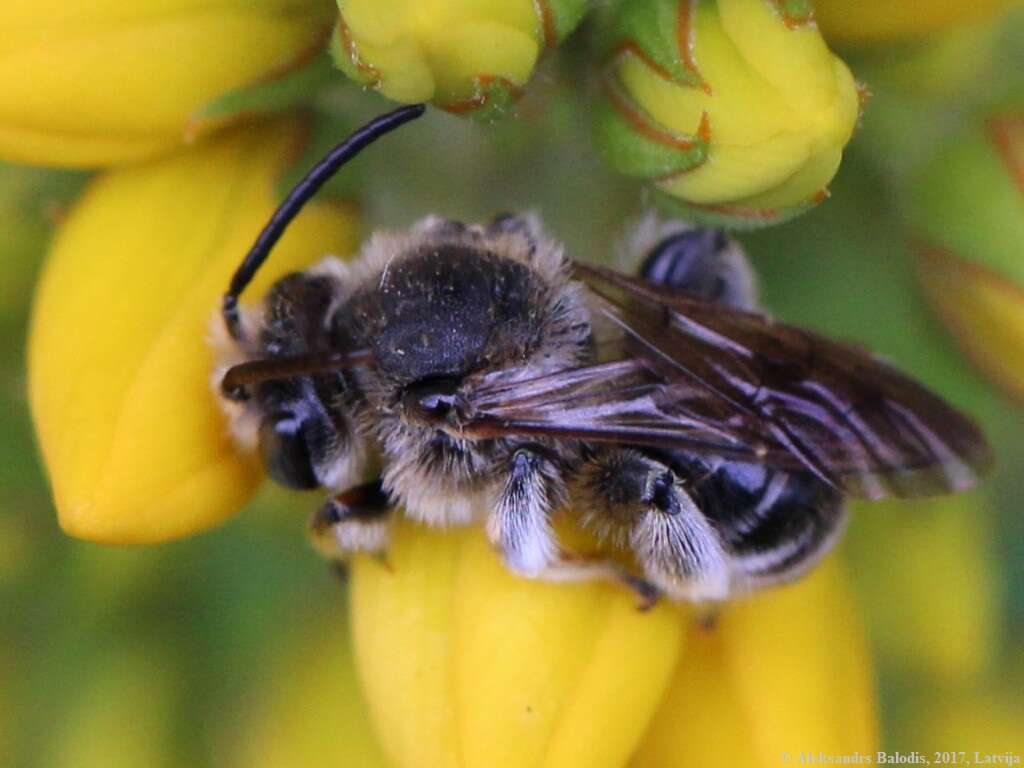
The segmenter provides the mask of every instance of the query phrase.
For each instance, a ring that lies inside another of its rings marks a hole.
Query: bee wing
[[[680,448],[732,458],[759,461],[772,447],[759,436],[756,421],[723,405],[722,401],[685,381],[666,381],[641,357],[627,357],[609,362],[560,371],[536,378],[505,383],[498,376],[471,383],[468,408],[475,416],[461,426],[466,434],[476,437],[531,435]],[[798,468],[800,463],[786,452],[780,450],[774,460]]]
[[[621,359],[499,388],[484,386],[474,402],[478,409],[477,422],[490,434],[550,434],[592,440],[679,448],[759,462],[789,470],[807,471],[847,493],[872,498],[888,495],[917,496],[963,489],[972,485],[992,461],[986,441],[972,422],[928,390],[865,351],[775,321],[765,316],[699,301],[604,268],[576,265],[576,273],[600,300],[600,313],[623,334]]]

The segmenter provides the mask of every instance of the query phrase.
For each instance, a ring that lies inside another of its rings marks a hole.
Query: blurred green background
[[[305,543],[304,524],[318,498],[267,488],[241,515],[212,532],[153,548],[117,549],[70,540],[60,532],[35,447],[25,394],[25,340],[32,289],[51,231],[88,179],[84,174],[0,165],[0,596],[0,766],[179,766],[268,765],[270,753],[254,751],[292,678],[324,647],[344,651],[345,587]],[[874,94],[826,203],[803,217],[776,228],[741,235],[760,274],[765,305],[780,317],[866,344],[916,375],[980,419],[996,448],[999,469],[980,491],[948,501],[859,505],[843,548],[851,562],[876,652],[886,750],[1004,750],[1006,737],[1024,749],[1024,407],[990,386],[959,354],[925,304],[915,280],[909,216],[917,170],[953,136],[1009,102],[1019,108],[1024,58],[1019,14],[953,67],[947,58],[940,88],[935,62],[912,47],[867,50],[846,57]],[[365,229],[404,226],[428,212],[475,221],[502,210],[536,210],[575,258],[609,261],[629,222],[643,211],[648,198],[642,188],[603,169],[590,144],[586,93],[570,85],[580,77],[572,44],[544,64],[519,111],[521,119],[486,128],[437,112],[360,161],[341,191],[357,189],[366,213]],[[384,107],[382,100],[342,85],[326,90],[312,107],[321,134],[335,136]],[[307,739],[332,726],[328,717],[304,730]],[[340,674],[338,699],[354,695]]]

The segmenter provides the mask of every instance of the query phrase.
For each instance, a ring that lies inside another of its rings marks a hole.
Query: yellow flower
[[[449,111],[492,119],[516,100],[527,82],[543,48],[556,46],[576,26],[586,7],[585,0],[462,0],[441,2],[417,0],[338,0],[341,17],[331,47],[340,68],[355,81],[377,89],[390,98],[407,103],[430,101]]]
[[[790,218],[825,198],[859,113],[858,88],[848,68],[825,45],[804,3],[773,3],[766,0],[639,0],[620,4],[605,19],[600,46],[606,61],[603,103],[598,114],[597,135],[599,146],[612,165],[621,172],[653,181],[664,203],[692,218],[737,226],[757,226]]]
[[[912,184],[908,198],[910,222],[914,229],[919,260],[919,277],[928,300],[964,353],[991,379],[1018,398],[1024,398],[1024,262],[1020,257],[1020,245],[1024,240],[1024,111],[1018,109],[997,113],[980,125],[972,126],[956,136],[927,163]]]
[[[826,37],[831,40],[854,43],[897,40],[918,37],[965,26],[988,18],[1016,4],[1018,0],[915,0],[911,3],[888,0],[814,0],[814,14]]]
[[[795,765],[801,753],[833,755],[873,754],[878,745],[873,679],[860,616],[840,565],[833,556],[800,582],[725,605],[712,631],[691,622],[687,644],[670,687],[632,763],[635,768],[728,768],[735,766],[773,768],[788,754]]]
[[[181,536],[216,523],[242,506],[262,476],[253,459],[239,453],[230,439],[209,384],[213,363],[208,337],[211,314],[233,271],[274,207],[276,178],[299,149],[301,131],[295,122],[280,122],[228,133],[196,148],[141,166],[106,173],[94,181],[58,231],[35,297],[29,348],[29,390],[34,421],[63,529],[77,537],[114,543],[151,542]],[[253,297],[285,272],[309,264],[327,252],[346,253],[354,243],[352,210],[322,201],[311,206],[291,228],[260,275]]]
[[[697,619],[681,606],[663,603],[647,614],[637,610],[635,597],[610,584],[558,585],[521,579],[507,573],[479,530],[436,532],[401,523],[386,563],[360,557],[353,565],[351,616],[358,669],[382,746],[395,767],[568,768],[707,766],[776,766],[783,751],[868,752],[876,745],[871,677],[858,617],[837,565],[829,562],[802,583],[724,607],[715,629],[698,628]]]
[[[259,3],[236,3],[211,0],[154,0],[126,3],[119,0],[0,2],[0,157],[24,163],[84,167],[130,162],[168,151],[209,125],[193,123],[193,115],[218,96],[252,83],[277,77],[321,50],[335,15],[330,0],[265,0]]]

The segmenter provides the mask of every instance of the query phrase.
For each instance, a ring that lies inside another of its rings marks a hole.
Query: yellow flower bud
[[[914,228],[919,259],[919,277],[928,300],[961,349],[987,376],[1017,398],[1024,398],[1024,262],[1020,257],[1020,243],[1024,241],[1024,113],[1018,110],[995,115],[982,125],[973,127],[955,137],[922,168],[908,195],[910,221]]]
[[[606,63],[604,102],[598,116],[597,138],[604,155],[620,172],[652,180],[666,204],[692,218],[736,226],[758,226],[790,218],[825,198],[859,114],[858,88],[846,65],[827,49],[804,3],[761,0],[639,0],[620,4],[605,20],[600,43]]]
[[[209,126],[191,120],[207,103],[226,93],[258,81],[274,78],[304,61],[324,46],[334,15],[330,0],[270,0],[258,3],[227,4],[202,0],[166,0],[125,3],[119,0],[0,2],[0,157],[31,164],[84,167],[130,162],[168,151]]]
[[[296,122],[280,122],[232,132],[195,148],[142,166],[106,173],[94,181],[57,232],[35,299],[29,343],[29,387],[32,412],[62,527],[71,535],[109,543],[152,542],[185,535],[216,523],[240,508],[261,478],[254,459],[237,454],[209,384],[214,358],[208,342],[211,316],[232,273],[275,206],[275,179],[299,150],[300,132]],[[281,274],[316,260],[326,252],[346,253],[354,242],[352,211],[322,201],[312,204],[289,229],[249,295],[255,297]]]
[[[837,42],[863,43],[877,41],[889,41],[919,37],[981,21],[1001,12],[1015,4],[1017,0],[915,0],[911,2],[894,2],[890,0],[814,0],[814,15],[826,37]]]
[[[404,522],[397,526],[386,564],[365,556],[356,559],[352,567],[351,609],[357,665],[381,744],[395,768],[534,768],[600,768],[624,765],[636,746],[662,694],[682,645],[683,612],[673,605],[661,605],[646,613],[636,610],[636,598],[620,587],[601,583],[560,585],[517,578],[503,566],[479,529],[433,531]]]
[[[801,581],[724,606],[713,628],[691,627],[685,654],[680,660],[670,687],[631,765],[637,768],[717,768],[721,767],[772,768],[788,761],[797,764],[801,752],[830,755],[873,754],[878,742],[871,668],[859,615],[840,565],[833,557]]]
[[[449,111],[490,119],[507,109],[520,95],[543,48],[556,46],[575,27],[585,10],[585,0],[463,0],[427,3],[419,0],[338,0],[341,17],[331,47],[339,66],[351,79],[379,90],[391,99],[408,103],[430,101]]]

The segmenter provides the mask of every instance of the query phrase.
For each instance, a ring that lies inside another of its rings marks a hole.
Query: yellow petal
[[[558,585],[516,578],[504,568],[478,529],[433,531],[402,522],[398,528],[385,566],[369,557],[355,560],[352,576],[352,618],[358,664],[377,731],[387,754],[396,766],[478,768],[599,768],[623,765],[635,747],[663,691],[681,647],[682,611],[666,604],[646,613],[636,610],[636,598],[620,587],[604,584]]]
[[[32,412],[62,527],[74,536],[113,543],[150,542],[181,536],[215,524],[240,508],[261,478],[253,460],[236,454],[208,382],[214,365],[207,340],[210,319],[228,279],[274,207],[274,185],[281,169],[298,151],[301,132],[295,123],[277,123],[225,135],[197,148],[145,165],[102,175],[91,185],[56,235],[35,299],[29,345],[29,383]],[[248,296],[255,297],[276,277],[331,252],[346,253],[354,242],[352,211],[322,202],[310,206],[289,230]]]
[[[750,768],[778,766],[786,753],[795,764],[801,752],[830,755],[873,754],[877,741],[872,674],[859,615],[839,563],[832,557],[801,581],[724,606],[712,630],[693,629],[688,652],[679,663],[675,677],[633,763],[637,768],[662,768],[746,766]]]
[[[272,0],[255,4],[228,3],[215,0],[148,0],[144,2],[39,0],[40,2],[0,2],[0,157],[32,164],[85,167],[123,163],[165,152],[185,142],[191,118],[203,106],[225,92],[278,75],[305,60],[323,46],[335,13],[329,0]]]
[[[703,629],[694,624],[686,641],[686,652],[640,746],[630,764],[634,768],[728,768],[734,766],[757,768],[761,763],[750,734],[749,724],[740,702],[728,680],[723,648],[716,632]]]
[[[839,561],[833,556],[800,582],[741,602],[723,612],[721,623],[722,640],[734,688],[752,726],[752,736],[766,762],[785,751],[795,754],[802,749],[820,750],[827,754],[870,753],[877,745],[873,676],[860,614]]]
[[[256,705],[233,735],[229,748],[232,757],[227,763],[234,768],[389,768],[374,737],[367,709],[358,684],[347,624],[341,611],[329,608],[303,622],[269,676],[259,685]],[[339,592],[338,609],[343,604]]]

